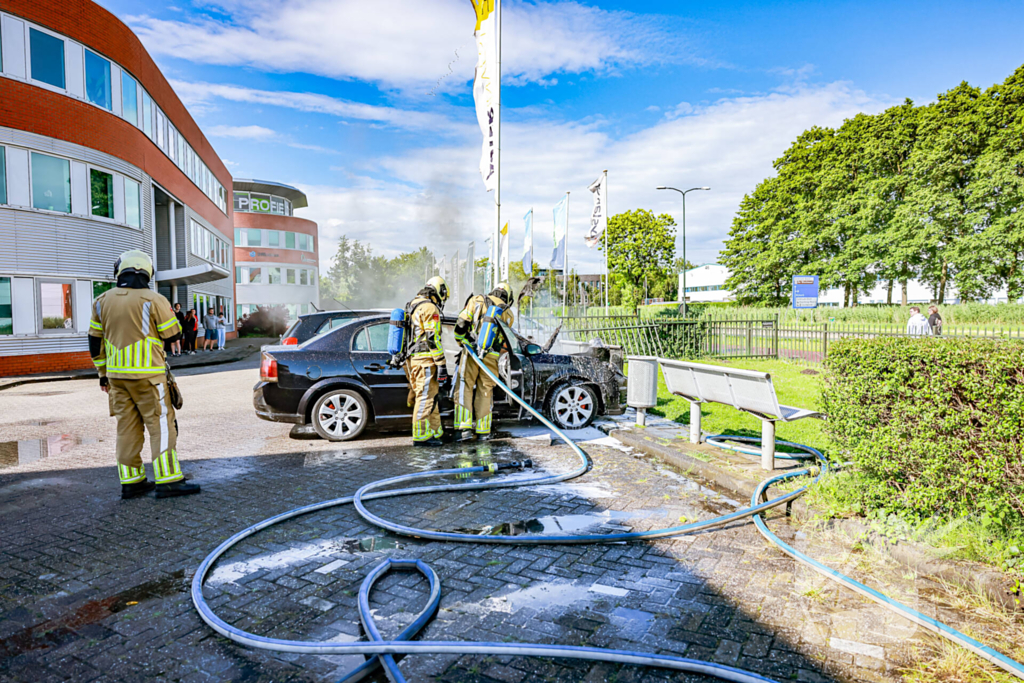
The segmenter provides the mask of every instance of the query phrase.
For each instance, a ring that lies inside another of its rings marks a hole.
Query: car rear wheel
[[[331,441],[346,441],[355,438],[361,434],[368,422],[368,410],[366,402],[358,392],[345,389],[329,391],[317,400],[312,411],[311,419],[314,429],[324,439]]]
[[[549,396],[545,411],[550,420],[562,429],[581,429],[590,425],[596,416],[598,403],[593,387],[581,383],[567,382],[556,386]]]

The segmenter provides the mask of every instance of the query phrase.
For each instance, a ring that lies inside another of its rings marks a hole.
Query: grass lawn
[[[715,359],[712,364],[743,369],[770,372],[780,404],[813,409],[818,407],[821,393],[822,374],[820,370],[812,370],[805,367],[783,361],[767,360],[739,360]],[[702,407],[702,429],[717,434],[729,434],[760,437],[761,422],[758,418],[729,406],[715,403],[704,403]],[[826,454],[830,444],[823,431],[823,421],[812,418],[807,418],[790,423],[777,422],[776,438],[816,447]],[[689,424],[689,401],[669,393],[659,373],[658,406],[650,412],[683,424]]]

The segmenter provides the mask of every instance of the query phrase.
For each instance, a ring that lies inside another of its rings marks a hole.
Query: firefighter
[[[464,355],[458,367],[455,383],[455,430],[460,432],[458,441],[487,440],[491,438],[494,381],[482,371],[477,363]],[[513,298],[511,287],[505,282],[501,282],[488,296],[478,295],[471,298],[459,316],[455,329],[455,340],[464,345],[475,346],[484,319],[489,309],[495,305],[501,308],[500,318],[509,326],[513,325],[514,317],[510,309]],[[501,351],[501,340],[497,339],[495,343],[481,358],[486,366],[497,376]]]
[[[134,250],[122,253],[113,267],[117,284],[94,301],[88,339],[90,352],[100,376],[100,387],[108,395],[110,415],[117,418],[116,454],[123,499],[137,498],[156,488],[156,498],[163,498],[200,493],[199,485],[185,482],[177,458],[175,413],[168,390],[164,343],[176,341],[182,333],[178,320],[166,298],[148,288],[154,269],[150,257],[142,251]],[[148,480],[141,455],[145,435],[144,428],[149,432],[155,482]]]
[[[442,445],[443,432],[438,405],[438,395],[442,387],[448,384],[449,379],[446,362],[441,340],[441,312],[449,294],[446,282],[440,277],[435,276],[430,279],[408,306],[410,325],[409,357],[405,367],[410,389],[409,404],[413,409],[413,446],[433,447]]]

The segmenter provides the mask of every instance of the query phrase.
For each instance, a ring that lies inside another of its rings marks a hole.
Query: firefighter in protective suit
[[[461,432],[458,441],[486,440],[491,438],[494,381],[482,371],[477,363],[464,354],[458,367],[455,383],[455,418],[454,429]],[[463,345],[474,346],[488,309],[495,305],[501,308],[500,318],[510,327],[515,320],[510,308],[513,300],[511,287],[505,282],[501,282],[488,296],[478,295],[471,298],[459,316],[455,329],[455,339]],[[502,341],[499,336],[495,343],[481,358],[488,369],[498,376]]]
[[[135,498],[155,489],[157,499],[199,493],[200,486],[185,482],[177,458],[175,413],[168,390],[164,348],[164,341],[175,342],[182,333],[178,320],[166,298],[148,287],[154,269],[150,257],[142,251],[132,250],[121,254],[114,267],[117,285],[93,301],[89,333],[90,354],[99,373],[101,389],[108,394],[110,415],[117,418],[116,454],[123,499]],[[155,481],[148,481],[141,455],[146,429],[149,433]]]
[[[408,348],[409,357],[405,369],[410,388],[409,404],[413,409],[413,446],[441,446],[443,433],[438,404],[438,394],[449,381],[446,362],[441,340],[441,311],[449,295],[447,284],[442,278],[434,276],[430,279],[408,306],[411,333]]]

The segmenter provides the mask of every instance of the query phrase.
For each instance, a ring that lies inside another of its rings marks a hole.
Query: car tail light
[[[278,382],[278,365],[276,359],[265,353],[261,355],[260,380],[266,382]]]
[[[281,340],[281,345],[297,345],[298,341],[296,337],[286,337]]]

